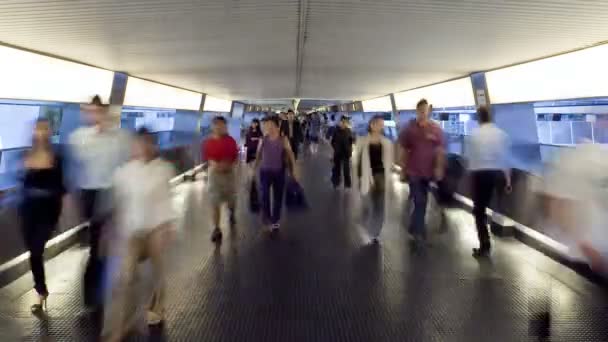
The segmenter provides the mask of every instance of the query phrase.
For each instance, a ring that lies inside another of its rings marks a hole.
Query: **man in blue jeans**
[[[409,122],[400,132],[399,139],[402,172],[406,175],[409,182],[410,192],[414,207],[409,229],[416,242],[420,244],[426,240],[425,218],[430,181],[440,181],[444,175],[444,136],[440,126],[429,119],[429,105],[426,99],[421,99],[417,104],[416,110],[417,114],[416,119]]]

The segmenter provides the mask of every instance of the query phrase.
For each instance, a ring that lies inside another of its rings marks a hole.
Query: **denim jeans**
[[[414,208],[410,220],[410,225],[409,230],[411,234],[417,237],[426,238],[426,232],[425,219],[428,200],[430,178],[416,177],[410,176],[409,179],[410,195],[413,201]]]
[[[286,179],[285,170],[266,170],[262,169],[260,172],[260,180],[262,203],[262,216],[264,223],[276,224],[280,221],[283,202],[283,196]],[[273,197],[271,206],[271,190]]]

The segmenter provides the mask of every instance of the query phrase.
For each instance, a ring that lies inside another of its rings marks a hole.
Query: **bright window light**
[[[486,80],[491,102],[495,104],[581,98],[608,96],[608,69],[605,64],[608,59],[608,44],[587,49],[497,70],[486,73]]]
[[[381,97],[369,100],[362,101],[363,112],[392,112],[392,106],[391,101],[389,96]]]
[[[467,122],[470,120],[470,115],[465,113],[466,114],[459,114],[459,121],[462,122],[466,123]]]
[[[232,101],[222,99],[207,95],[206,94],[204,105],[204,111],[215,112],[225,112],[227,113],[231,111],[232,103]]]
[[[94,95],[99,95],[104,102],[108,102],[112,86],[114,72],[63,60],[8,47],[0,46],[0,98],[83,103],[89,102]]]
[[[153,82],[131,77],[128,78],[124,102],[124,106],[130,106],[158,108],[193,110],[197,111],[200,109],[200,105],[202,98],[202,94],[173,87],[168,86]]]
[[[398,110],[411,110],[416,109],[416,105],[420,99],[424,98],[436,108],[464,107],[475,106],[475,101],[471,79],[467,77],[459,79],[429,86],[394,94],[396,106]]]

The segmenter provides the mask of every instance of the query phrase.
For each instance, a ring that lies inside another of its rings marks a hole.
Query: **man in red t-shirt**
[[[226,203],[230,211],[230,224],[235,225],[235,204],[236,200],[235,181],[235,167],[238,160],[238,147],[236,142],[227,132],[227,126],[225,117],[218,116],[213,119],[212,124],[212,136],[203,142],[202,153],[203,160],[208,161],[209,165],[208,170],[208,183],[207,185],[209,200],[212,206],[212,217],[214,228],[211,238],[213,242],[219,242],[222,238],[222,233],[220,227],[220,221],[221,205]]]
[[[417,117],[405,126],[399,136],[399,142],[401,154],[401,168],[408,180],[410,189],[410,196],[413,200],[414,207],[409,228],[410,232],[419,243],[426,239],[425,217],[429,190],[429,184],[431,180],[439,181],[443,178],[444,168],[444,143],[443,132],[439,125],[429,119],[429,106],[427,100],[423,99],[417,103]]]

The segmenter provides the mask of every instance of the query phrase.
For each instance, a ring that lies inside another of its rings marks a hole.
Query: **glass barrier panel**
[[[608,144],[608,121],[603,120],[601,121],[597,121],[593,123],[593,132],[594,142],[597,143],[604,144]]]
[[[561,121],[559,122],[550,122],[551,136],[551,143],[553,144],[568,145],[573,144],[572,135],[572,131],[571,122],[565,121]]]
[[[537,129],[538,133],[539,141],[542,144],[551,144],[551,128],[550,126],[551,122],[549,121],[537,121]]]
[[[573,136],[572,139],[575,144],[581,143],[585,141],[593,141],[592,131],[592,127],[590,122],[580,121],[571,121],[572,128],[572,132]]]

